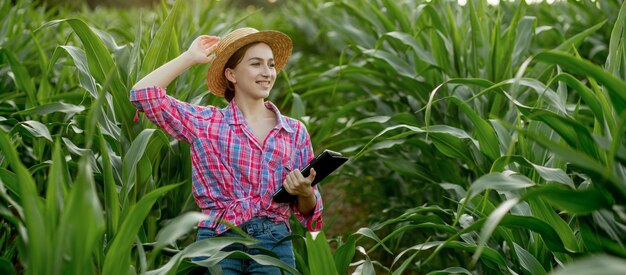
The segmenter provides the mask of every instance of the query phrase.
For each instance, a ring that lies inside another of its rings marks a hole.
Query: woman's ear
[[[235,82],[236,84],[236,77],[235,79],[234,71],[230,68],[226,68],[224,72],[225,76],[227,79],[228,80],[234,84]]]

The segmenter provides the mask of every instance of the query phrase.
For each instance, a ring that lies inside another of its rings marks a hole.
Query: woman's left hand
[[[305,178],[299,170],[295,169],[288,174],[283,184],[283,185],[288,193],[296,196],[305,198],[314,196],[314,192],[311,185],[316,175],[315,169],[310,169],[310,175]]]

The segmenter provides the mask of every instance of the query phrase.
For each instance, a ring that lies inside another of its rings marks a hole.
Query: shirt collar
[[[239,125],[244,123],[245,119],[241,111],[237,106],[234,99],[221,111],[224,115],[226,122],[231,125]],[[277,107],[270,101],[265,101],[265,107],[271,110],[276,114],[278,123],[274,128],[280,129],[282,128],[288,132],[293,133],[293,129],[287,122],[287,118],[281,114]]]

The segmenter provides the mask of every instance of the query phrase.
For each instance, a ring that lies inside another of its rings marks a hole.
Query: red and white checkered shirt
[[[311,231],[320,230],[322,223],[322,201],[319,191],[314,187],[317,203],[313,214],[305,216],[300,213],[295,204],[276,203],[272,199],[273,193],[280,188],[289,170],[303,168],[314,156],[309,135],[305,127],[300,121],[281,115],[276,106],[270,102],[266,102],[265,106],[276,113],[278,122],[263,142],[258,142],[233,99],[227,107],[222,109],[212,106],[198,106],[178,100],[166,94],[164,89],[159,87],[150,87],[130,91],[130,99],[139,110],[145,113],[146,117],[173,137],[190,144],[192,164],[192,189],[196,203],[209,218],[198,223],[200,227],[216,228],[218,235],[228,229],[226,224],[218,222],[221,219],[235,225],[239,225],[254,217],[267,217],[275,221],[287,221],[290,215],[290,207],[299,221]]]

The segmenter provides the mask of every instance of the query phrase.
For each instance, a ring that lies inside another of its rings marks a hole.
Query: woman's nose
[[[271,70],[270,66],[266,65],[264,66],[262,66],[261,74],[264,76],[269,76],[271,74]]]

